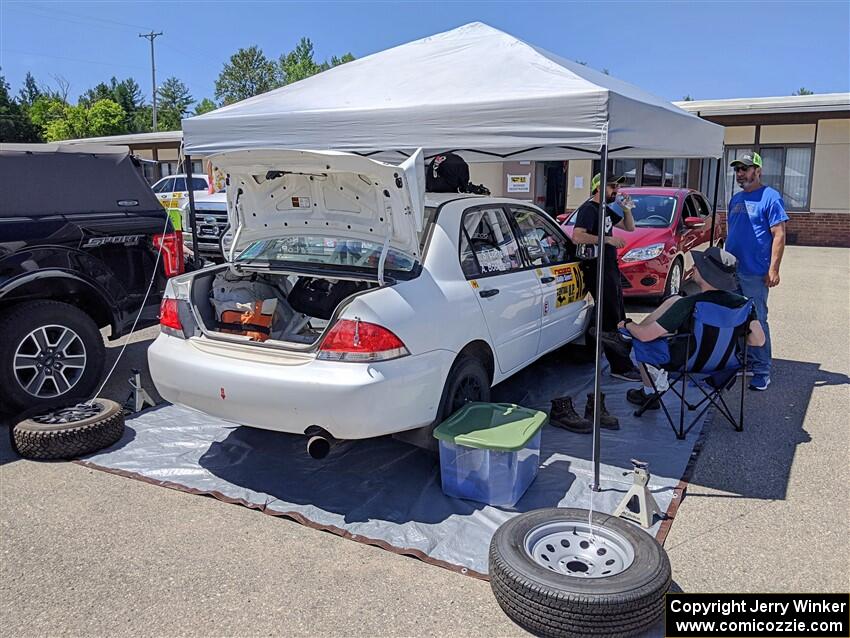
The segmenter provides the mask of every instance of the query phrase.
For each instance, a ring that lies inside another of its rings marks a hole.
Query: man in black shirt
[[[657,308],[640,322],[621,322],[619,328],[625,328],[637,341],[648,342],[672,334],[687,330],[697,302],[708,302],[730,308],[742,307],[748,299],[734,291],[738,288],[736,273],[737,260],[732,254],[714,245],[704,251],[691,250],[695,268],[693,278],[701,292],[685,297],[674,296],[667,299]],[[748,318],[747,344],[753,347],[761,347],[765,342],[765,334],[753,307]],[[654,392],[648,377],[643,375],[644,390],[634,389],[627,391],[627,400],[641,406]],[[647,407],[657,410],[661,405],[655,400]]]
[[[614,226],[630,232],[635,228],[632,212],[633,201],[626,195],[620,203],[624,213],[622,217],[613,209],[606,205],[604,235],[605,248],[603,277],[604,281],[601,328],[603,332],[616,332],[618,322],[626,318],[616,250],[626,245],[622,239],[613,236],[612,230]],[[577,209],[573,241],[582,246],[579,250],[592,250],[594,255],[598,242],[598,222],[600,195],[600,175],[596,174],[591,181],[592,197]],[[612,376],[623,380],[639,382],[642,378],[628,356],[607,344],[602,344],[609,363]],[[597,312],[601,304],[596,300],[597,284],[597,259],[585,259],[582,263],[582,269],[587,287],[594,299]],[[605,202],[611,205],[616,199],[622,178],[612,177],[605,188]]]

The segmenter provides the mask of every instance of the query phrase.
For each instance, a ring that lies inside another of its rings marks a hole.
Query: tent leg
[[[184,155],[184,164],[186,177],[186,181],[189,209],[189,222],[192,235],[192,244],[193,259],[197,262],[199,258],[197,243],[197,228],[192,179],[193,175],[192,170],[192,160],[190,155]]]
[[[594,389],[593,435],[593,482],[591,489],[595,491],[600,491],[601,425],[600,397],[601,393],[601,342],[604,282],[605,229],[607,173],[608,147],[606,138],[600,152],[601,161],[599,195],[600,199],[598,218],[598,226],[597,288],[595,294],[596,311],[595,322],[595,366]]]
[[[715,184],[713,196],[713,201],[711,223],[710,246],[714,246],[715,229],[717,208],[718,202],[719,183],[721,172],[722,157],[717,160],[717,164],[715,174]]]

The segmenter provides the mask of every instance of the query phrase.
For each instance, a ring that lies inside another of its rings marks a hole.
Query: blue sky
[[[137,34],[151,29],[165,33],[156,40],[157,82],[174,75],[187,84],[194,98],[213,97],[215,80],[225,61],[239,48],[258,44],[270,58],[291,50],[303,35],[312,39],[319,60],[347,52],[359,57],[473,21],[482,21],[564,57],[581,60],[672,101],[688,94],[697,99],[788,95],[802,86],[819,93],[850,91],[850,2],[799,2],[591,2],[251,2],[25,2],[0,0],[0,70],[16,94],[28,70],[42,83],[55,84],[54,75],[69,81],[71,98],[114,75],[121,79],[132,75],[149,98],[151,78],[148,42]]]

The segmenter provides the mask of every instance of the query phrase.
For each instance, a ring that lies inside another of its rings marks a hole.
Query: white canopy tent
[[[338,66],[315,76],[184,121],[184,153],[193,156],[205,156],[226,151],[255,148],[278,148],[350,151],[397,164],[422,146],[427,156],[455,149],[470,162],[512,160],[557,160],[599,157],[607,121],[609,158],[670,157],[721,157],[724,129],[712,124],[632,85],[540,49],[480,22],[402,45]]]
[[[183,121],[184,151],[187,158],[248,149],[286,149],[347,151],[398,164],[422,147],[427,157],[455,150],[469,162],[537,160],[601,159],[602,183],[606,182],[608,158],[720,158],[723,150],[723,128],[706,121],[636,87],[550,53],[482,23],[474,23],[418,40],[350,62],[310,78]],[[600,447],[600,412],[594,410],[594,489],[599,489]],[[603,298],[604,235],[599,234],[596,299]],[[597,339],[594,406],[600,406],[600,343]],[[195,227],[193,194],[189,191],[191,225]],[[601,332],[601,313],[596,313],[596,333]],[[603,227],[604,206],[599,207],[599,228]]]

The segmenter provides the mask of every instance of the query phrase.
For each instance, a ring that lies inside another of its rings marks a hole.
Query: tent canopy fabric
[[[396,164],[422,146],[427,156],[457,149],[469,162],[588,159],[599,156],[607,121],[609,158],[670,157],[720,157],[724,130],[632,85],[540,49],[480,22],[404,44],[339,66],[309,78],[183,121],[185,153],[198,157],[240,149],[279,148],[349,151]]]

